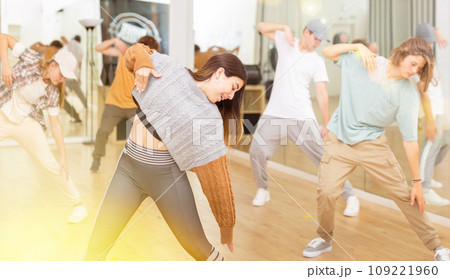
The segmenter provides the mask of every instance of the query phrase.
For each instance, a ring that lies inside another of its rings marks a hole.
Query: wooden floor
[[[53,182],[48,180],[42,170],[21,147],[0,147],[0,221],[0,260],[82,260],[87,244],[95,215],[115,167],[123,143],[107,145],[107,156],[103,159],[100,173],[93,174],[89,172],[93,147],[80,144],[66,144],[70,172],[90,212],[89,218],[80,224],[70,225],[65,222],[71,211],[71,206]],[[235,252],[231,254],[219,241],[219,230],[194,174],[189,174],[204,228],[211,243],[220,249],[227,260],[292,260],[296,261],[311,260],[302,257],[301,252],[310,240],[316,237],[316,185],[276,171],[269,171],[272,177],[270,187],[272,199],[266,206],[259,208],[250,205],[256,190],[248,161],[237,158],[231,154],[230,168],[236,203],[237,221],[234,240]],[[339,199],[336,214],[335,244],[332,251],[312,260],[433,260],[433,253],[425,248],[400,212],[362,200],[360,216],[349,218],[342,215],[345,203]],[[177,242],[152,201],[148,199],[142,205],[130,223],[129,229],[117,243],[108,256],[108,260],[193,260]],[[436,225],[444,245],[450,248],[450,228]],[[51,147],[55,153],[57,147]]]

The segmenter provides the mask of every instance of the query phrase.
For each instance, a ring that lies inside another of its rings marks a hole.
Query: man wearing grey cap
[[[440,77],[436,65],[433,71],[437,84],[430,83],[427,93],[425,96],[429,98],[423,100],[423,105],[426,116],[425,134],[425,138],[422,146],[420,158],[420,173],[422,181],[423,192],[427,205],[446,206],[450,205],[450,201],[442,197],[431,188],[442,188],[442,183],[432,180],[435,166],[439,164],[444,158],[448,150],[450,143],[450,130],[444,114],[444,102],[441,85],[439,81]],[[446,47],[448,43],[438,30],[428,23],[422,23],[416,27],[416,37],[426,40],[432,48],[434,42],[438,42],[439,46],[442,48]],[[428,108],[425,103],[429,102]]]
[[[257,27],[262,34],[275,42],[278,55],[274,84],[269,102],[263,114],[258,122],[250,149],[250,157],[253,175],[258,189],[255,197],[251,203],[255,206],[262,206],[270,200],[266,167],[268,161],[273,155],[281,143],[287,144],[287,138],[291,139],[318,168],[323,152],[323,139],[327,132],[326,126],[329,120],[327,84],[328,78],[324,61],[314,50],[320,45],[322,40],[330,41],[326,35],[326,27],[318,18],[308,22],[303,31],[303,36],[300,40],[294,37],[289,26],[282,24],[266,22],[260,22]],[[347,180],[342,197],[347,201],[347,206],[344,212],[345,216],[356,216],[359,211],[359,201],[353,193],[353,186]],[[319,130],[316,118],[312,106],[309,87],[312,79],[315,83],[316,95],[323,122],[323,129]]]

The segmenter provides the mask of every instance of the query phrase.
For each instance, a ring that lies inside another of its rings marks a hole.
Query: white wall
[[[193,69],[194,67],[194,53],[193,22],[193,0],[171,0],[169,10],[169,55],[176,59],[180,63],[186,67]]]
[[[440,73],[441,79],[440,80],[446,102],[446,114],[448,119],[450,120],[450,107],[449,103],[450,97],[450,45],[445,49],[441,49],[438,47],[436,47],[436,55],[437,65]],[[450,41],[450,1],[446,0],[436,0],[436,26],[447,40]]]
[[[396,26],[392,30],[393,41],[392,43],[393,47],[396,47],[411,36],[409,28],[410,28],[410,15],[406,17],[398,16],[393,16],[392,20],[393,26]],[[397,0],[393,2],[393,15],[399,15],[403,14],[408,11],[410,2],[409,0]],[[389,57],[389,52],[388,54],[384,54]]]
[[[80,19],[91,18],[100,18],[100,10],[99,1],[85,0],[2,0],[2,32],[9,32],[8,25],[16,25],[20,26],[20,33],[13,35],[19,40],[26,45],[30,45],[38,41],[47,44],[56,39],[60,39],[64,35],[67,39],[71,39],[76,34],[80,35],[82,39],[82,45],[85,54],[86,30],[79,22]],[[94,34],[94,44],[100,43],[100,28],[96,27]],[[83,73],[85,68],[85,63],[83,63]],[[82,73],[82,79],[86,75]]]
[[[200,47],[202,51],[206,51],[210,47],[215,45],[223,47],[230,50],[237,46],[241,46],[238,55],[244,64],[254,64],[255,32],[256,14],[257,0],[194,0],[194,19],[193,23],[194,31],[194,41]]]
[[[348,33],[351,41],[358,38],[368,38],[368,31],[369,9],[368,0],[360,0],[356,2],[353,0],[338,1],[332,0],[322,0],[323,9],[315,15],[309,15],[305,11],[302,20],[302,29],[308,21],[314,18],[319,18],[326,23],[328,30],[327,35],[331,41],[336,33],[343,31]],[[327,86],[328,92],[330,96],[335,96],[340,94],[341,82],[341,74],[340,70],[331,60],[325,59],[329,80]],[[315,50],[321,55],[322,48],[333,43],[322,42],[321,46]],[[315,90],[313,86],[311,88],[311,96],[315,96]]]

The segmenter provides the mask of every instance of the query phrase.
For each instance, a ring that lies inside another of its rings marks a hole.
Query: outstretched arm
[[[113,39],[106,40],[99,44],[95,47],[95,50],[103,54],[103,55],[117,57],[124,55],[127,50],[127,46],[124,42],[117,38],[113,38]]]
[[[434,27],[435,33],[436,39],[437,37],[437,42],[438,46],[442,49],[447,47],[448,46],[448,42],[443,36],[439,30],[438,28]]]
[[[341,54],[347,53],[351,51],[356,51],[360,54],[363,64],[366,69],[370,71],[376,68],[375,58],[377,56],[365,46],[359,43],[357,44],[337,44],[325,47],[322,51],[323,55],[327,58],[333,61],[338,61]]]
[[[202,186],[203,192],[207,198],[215,218],[220,228],[221,238],[221,244],[227,244],[231,252],[233,252],[233,246],[232,242],[233,238],[233,230],[236,218],[235,213],[235,206],[227,160],[227,156],[225,155],[205,165],[190,169],[196,173]]]
[[[285,35],[285,38],[292,47],[294,43],[294,41],[292,31],[288,25],[270,22],[262,22],[258,23],[258,29],[262,34],[268,38],[273,41],[275,41],[275,32],[278,31],[283,31]]]
[[[326,86],[326,82],[322,81],[320,82],[316,82],[315,84],[316,92],[316,96],[320,110],[323,122],[323,127],[321,133],[322,138],[325,139],[325,137],[327,133],[327,127],[329,120],[329,99],[327,90]]]
[[[419,145],[417,141],[403,141],[403,145],[407,158],[408,162],[413,178],[413,187],[411,193],[411,205],[415,205],[414,204],[416,200],[418,205],[421,213],[423,213],[425,209],[425,204],[426,204],[420,179],[419,160]]]
[[[135,74],[135,81],[136,89],[141,93],[146,87],[148,82],[148,78],[150,74],[157,78],[162,76],[155,70],[152,62],[150,56],[154,50],[145,45],[139,43],[130,47],[127,51],[125,55],[125,65],[128,70],[129,71]]]
[[[55,116],[49,115],[50,125],[51,131],[56,143],[60,156],[60,163],[62,170],[64,170],[66,177],[67,180],[69,176],[68,167],[66,161],[66,157],[64,143],[64,139],[61,125],[58,114]]]
[[[2,79],[7,87],[13,86],[12,85],[13,79],[15,79],[12,69],[9,64],[8,52],[8,48],[12,50],[16,44],[17,40],[7,34],[1,33],[0,36],[0,61],[2,65],[2,70],[1,71],[2,75]]]
[[[435,135],[438,133],[437,128],[434,121],[430,100],[428,94],[420,93],[421,101],[422,105],[425,115],[426,120],[425,135],[430,141],[434,141]]]
[[[35,51],[41,54],[44,54],[45,53],[48,46],[41,43],[41,42],[38,42],[34,43],[34,44],[30,46],[30,49]]]

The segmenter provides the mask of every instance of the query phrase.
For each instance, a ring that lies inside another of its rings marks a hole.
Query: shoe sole
[[[303,256],[306,257],[310,258],[319,256],[320,255],[324,253],[332,251],[332,246],[328,247],[324,249],[319,251],[309,252],[308,252],[304,250],[303,252]]]
[[[81,222],[86,219],[87,219],[87,218],[89,214],[87,212],[86,214],[82,219],[78,220],[67,220],[67,223],[72,224],[76,224]]]
[[[426,202],[426,205],[439,206],[446,206],[450,205],[450,203],[440,203]]]
[[[253,201],[252,200],[252,205],[258,207],[264,206],[266,203],[270,201],[270,195],[263,204],[256,203]]]
[[[83,219],[74,221],[75,220],[68,220],[67,223],[72,224],[76,224],[81,222],[87,218],[89,216],[84,217]]]
[[[349,214],[350,213],[345,213],[345,210],[343,214],[343,215],[347,217],[354,217],[358,215],[359,213],[359,211],[355,213]]]

